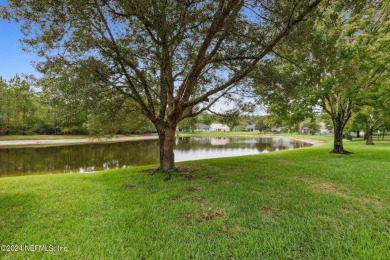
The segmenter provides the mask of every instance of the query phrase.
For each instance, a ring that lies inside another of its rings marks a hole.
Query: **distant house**
[[[300,133],[303,134],[310,134],[312,131],[312,129],[308,127],[305,127],[301,129]]]
[[[326,128],[326,124],[323,122],[319,122],[319,126],[320,126],[319,132],[321,135],[326,134],[332,133],[330,132],[332,131]]]
[[[247,131],[249,132],[253,132],[257,129],[256,128],[255,124],[251,124],[245,127],[246,132]]]
[[[230,130],[230,129],[227,125],[218,123],[212,123],[210,126],[210,131],[226,132],[229,132]]]
[[[210,126],[205,124],[199,123],[201,124],[197,124],[196,132],[197,131],[207,132],[210,131]]]

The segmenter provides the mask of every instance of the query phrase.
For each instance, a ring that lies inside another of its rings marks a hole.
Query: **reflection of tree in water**
[[[73,172],[84,172],[119,168],[157,163],[159,158],[158,143],[154,140],[146,140],[148,141],[99,144],[93,144],[49,147],[41,148],[20,148],[0,149],[0,176],[13,175],[22,175],[43,172],[50,173]]]
[[[158,163],[159,155],[158,140],[146,140],[141,141],[99,144],[72,145],[66,146],[18,148],[0,149],[0,176],[25,175],[37,173],[86,172],[129,167],[134,166]],[[186,154],[195,155],[200,158],[207,158],[211,155],[229,153],[228,156],[234,156],[257,153],[267,151],[272,151],[297,148],[310,145],[302,142],[279,138],[207,138],[190,137],[190,138],[177,138],[175,151],[177,155],[189,160],[194,158],[186,157]]]

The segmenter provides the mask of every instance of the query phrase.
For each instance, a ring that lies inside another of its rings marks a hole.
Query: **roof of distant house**
[[[226,124],[214,123],[213,122],[210,126],[210,127],[219,128],[229,128]]]

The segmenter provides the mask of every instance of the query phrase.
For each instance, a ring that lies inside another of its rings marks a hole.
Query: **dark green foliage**
[[[102,95],[98,95],[98,90],[92,84],[85,88],[85,92],[77,92],[75,88],[80,88],[81,85],[74,81],[57,79],[57,80],[45,78],[38,81],[41,88],[33,88],[28,79],[22,79],[17,75],[8,82],[0,80],[0,134],[22,135],[45,134],[96,134],[101,135],[139,133],[144,133],[156,131],[152,126],[135,108],[133,103],[114,92],[109,97],[106,92]]]
[[[388,1],[377,0],[375,1],[355,1],[354,5],[323,6],[321,13],[300,26],[304,28],[311,24],[311,29],[304,30],[297,28],[275,49],[274,54],[267,63],[261,64],[258,72],[253,74],[255,85],[262,102],[267,105],[270,113],[283,124],[287,124],[301,121],[314,113],[318,113],[319,108],[330,116],[335,133],[334,152],[344,152],[342,139],[344,128],[354,112],[356,112],[367,102],[380,100],[376,94],[388,86],[389,79],[390,49],[390,7]],[[386,104],[383,100],[377,109],[384,108]]]

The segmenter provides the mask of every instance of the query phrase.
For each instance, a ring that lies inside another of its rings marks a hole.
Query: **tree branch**
[[[110,37],[110,41],[114,47],[115,52],[117,57],[116,59],[119,63],[124,74],[127,79],[132,91],[136,98],[139,103],[150,119],[153,119],[155,116],[155,112],[152,98],[149,91],[146,80],[142,74],[137,68],[136,65],[127,60],[122,57],[118,44],[116,42],[115,38],[112,33],[107,21],[101,9],[97,0],[94,0],[98,13],[103,22],[104,25]],[[128,74],[125,66],[123,61],[133,69],[134,71],[140,78],[143,83],[144,90],[148,100],[149,108],[146,105],[142,99],[135,86],[132,82]],[[103,35],[105,38],[104,34]]]
[[[274,37],[257,57],[257,58],[244,68],[238,73],[225,83],[219,86],[212,89],[199,97],[187,102],[182,105],[185,107],[192,106],[200,102],[204,101],[207,97],[217,93],[225,89],[233,84],[237,83],[247,76],[253,71],[258,62],[272,50],[281,39],[288,35],[292,28],[304,19],[304,17],[316,8],[322,0],[316,0],[311,4],[297,17],[292,21],[290,25],[286,27],[280,32],[274,36]]]

